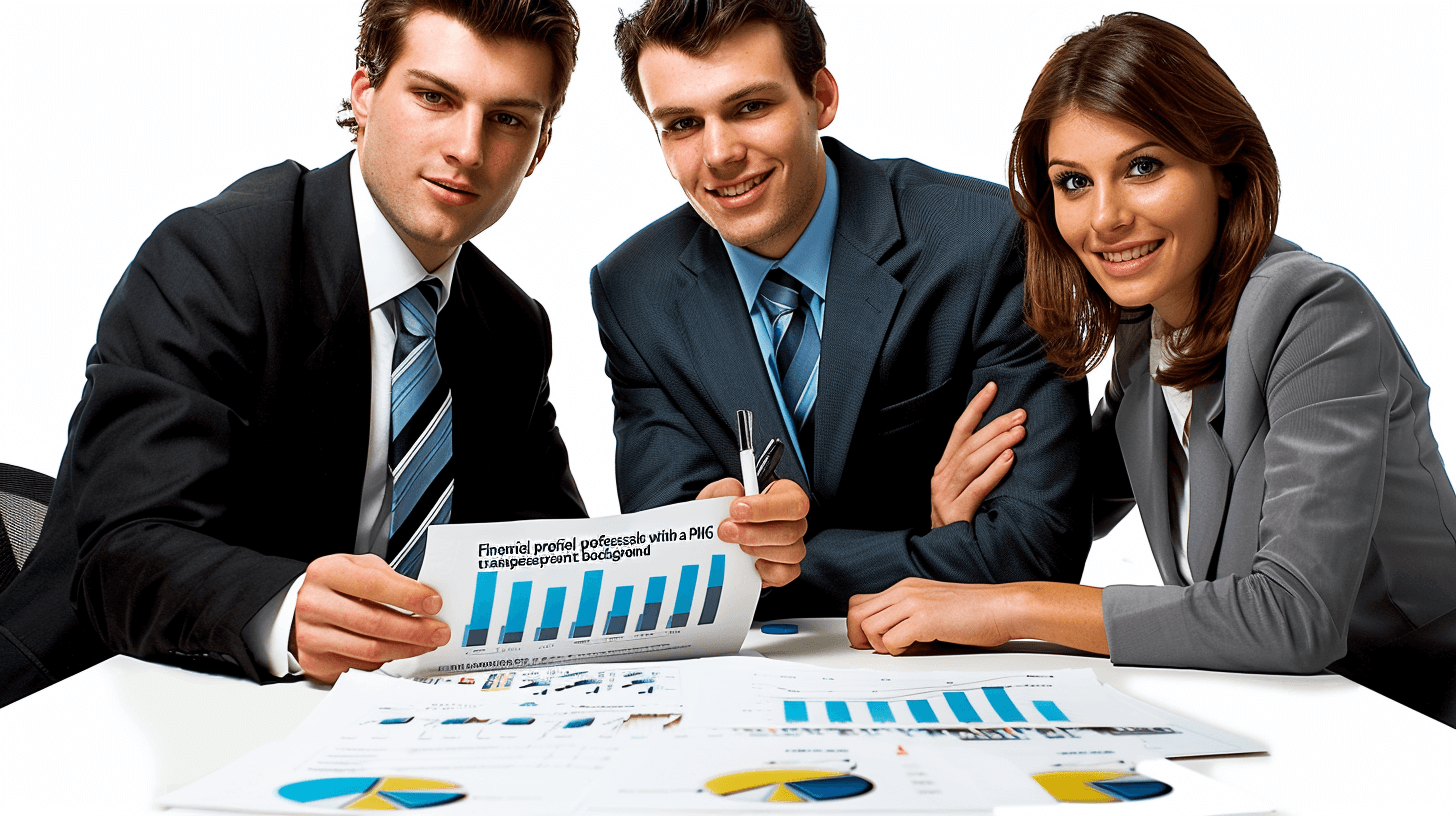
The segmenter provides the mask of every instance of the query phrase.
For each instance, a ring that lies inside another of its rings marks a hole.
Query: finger
[[[783,564],[800,564],[806,555],[806,548],[801,539],[784,545],[740,545],[740,549],[756,559]]]
[[[723,478],[705,486],[695,498],[699,500],[722,497],[744,496],[744,488],[739,480],[732,478]]]
[[[897,585],[881,593],[852,596],[846,617],[849,639],[852,647],[863,649],[874,648],[865,626],[866,622],[889,607],[895,604],[900,595]]]
[[[807,522],[801,519],[792,521],[768,521],[756,523],[742,523],[730,520],[719,523],[718,537],[725,542],[749,546],[769,546],[790,544],[803,538],[807,532]]]
[[[918,643],[928,643],[933,642],[937,639],[922,632],[922,616],[911,615],[902,620],[883,634],[881,640],[886,651],[892,655],[901,655]]]
[[[731,504],[730,513],[732,520],[740,522],[791,521],[805,519],[810,509],[808,497],[797,483],[790,479],[776,480],[764,493],[752,496],[744,496]]]
[[[307,656],[312,662],[331,668],[337,668],[341,666],[363,668],[371,670],[388,661],[417,656],[433,650],[434,646],[423,646],[365,637],[353,632],[331,626],[303,626],[295,632],[301,666]]]
[[[938,466],[947,462],[970,436],[994,400],[997,389],[995,382],[988,382],[970,401],[954,425],[950,436]]]
[[[443,622],[432,618],[412,616],[373,602],[365,601],[317,586],[311,587],[306,581],[298,596],[294,619],[309,625],[333,627],[372,639],[417,645],[429,649],[449,642],[449,626]]]
[[[967,515],[974,512],[991,492],[1001,481],[1009,471],[1014,463],[1015,455],[1013,451],[1007,450],[992,463],[981,475],[971,482],[956,506],[956,512]]]
[[[785,586],[800,576],[800,567],[798,563],[785,564],[759,559],[755,563],[755,567],[760,575],[762,588]]]
[[[306,582],[313,581],[343,594],[391,606],[417,614],[432,615],[440,611],[442,602],[438,593],[426,585],[395,572],[381,559],[374,555],[360,556],[339,554],[318,559],[310,563],[306,575]]]
[[[1023,441],[1026,434],[1023,426],[1015,426],[989,439],[980,447],[965,457],[957,466],[951,477],[954,483],[964,486],[969,484],[983,473],[1013,447]]]
[[[907,618],[911,613],[912,605],[905,602],[899,602],[890,605],[863,620],[862,625],[866,636],[875,652],[887,654],[891,653],[884,640],[884,634]]]

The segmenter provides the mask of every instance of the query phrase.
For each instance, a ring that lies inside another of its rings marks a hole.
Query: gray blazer
[[[1224,377],[1194,390],[1189,450],[1191,476],[1188,556],[1195,584],[1185,585],[1177,569],[1170,524],[1167,455],[1171,424],[1162,393],[1149,374],[1150,319],[1122,326],[1117,334],[1113,376],[1094,419],[1090,467],[1106,469],[1094,482],[1099,536],[1137,504],[1165,586],[1112,586],[1103,593],[1103,608],[1112,659],[1117,663],[1251,671],[1316,672],[1350,654],[1351,659],[1413,631],[1456,608],[1456,501],[1429,424],[1428,389],[1380,305],[1353,275],[1277,237],[1240,298],[1227,350]]]

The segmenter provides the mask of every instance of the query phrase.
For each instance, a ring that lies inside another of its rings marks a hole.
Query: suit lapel
[[[1204,580],[1208,575],[1222,529],[1232,466],[1220,431],[1224,408],[1224,382],[1222,378],[1195,388],[1190,426],[1189,455],[1191,469],[1189,541],[1188,555],[1191,574],[1194,580]]]
[[[1149,374],[1149,333],[1145,323],[1122,366],[1123,370],[1133,372],[1116,419],[1117,434],[1128,476],[1159,572],[1165,584],[1178,585],[1183,583],[1177,567],[1177,560],[1171,536],[1168,481],[1168,432],[1171,423],[1163,394]]]
[[[677,334],[694,361],[692,372],[699,390],[708,396],[729,440],[736,435],[736,411],[744,408],[754,413],[756,447],[761,451],[769,439],[777,437],[788,443],[789,438],[732,264],[717,232],[703,223],[678,260],[691,273],[677,301]],[[780,476],[808,485],[796,456],[784,456],[777,471]],[[729,457],[730,471],[741,478],[735,457]]]
[[[332,432],[301,441],[314,452],[301,459],[322,473],[309,488],[317,493],[315,520],[320,531],[347,531],[349,552],[358,523],[368,439],[371,371],[368,302],[350,190],[348,156],[327,167],[307,173],[301,180],[295,228],[299,236],[293,243],[303,291],[318,342],[304,364],[304,397],[300,410],[308,414],[301,428],[329,428]],[[337,546],[321,540],[319,549],[324,552],[339,551]]]
[[[827,138],[822,140],[839,173],[840,201],[826,295],[818,395],[815,406],[814,491],[819,496],[834,496],[838,491],[865,394],[890,325],[905,289],[898,278],[904,272],[890,257],[903,243],[889,178],[872,162]]]

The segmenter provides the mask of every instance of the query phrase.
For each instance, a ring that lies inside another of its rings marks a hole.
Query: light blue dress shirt
[[[776,260],[762,257],[746,249],[723,242],[741,287],[760,349],[789,437],[788,442],[798,457],[802,468],[807,473],[792,417],[782,395],[782,387],[773,359],[772,331],[770,317],[758,301],[759,290],[769,271],[776,266],[781,267],[810,289],[809,308],[822,341],[830,260],[838,212],[838,179],[834,163],[826,156],[826,180],[823,195],[813,218],[803,233],[782,260]]]

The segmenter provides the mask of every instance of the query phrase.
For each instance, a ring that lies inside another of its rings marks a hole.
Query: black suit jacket
[[[354,549],[367,447],[371,376],[368,308],[346,159],[312,172],[291,161],[247,175],[211,201],[168,217],[143,245],[104,309],[45,530],[12,610],[8,591],[0,609],[10,642],[31,662],[28,683],[66,675],[106,655],[107,650],[262,678],[241,637],[246,622],[315,558]],[[584,516],[548,396],[549,326],[543,309],[469,243],[460,254],[449,300],[439,319],[438,343],[453,395],[455,483],[452,522]],[[62,612],[73,577],[79,619]]]
[[[798,481],[811,496],[807,550],[801,579],[764,597],[760,617],[843,614],[850,595],[883,590],[905,576],[972,582],[1078,578],[1090,543],[1090,501],[1077,473],[1089,423],[1085,383],[1064,380],[1045,360],[1041,344],[1022,319],[1023,237],[1004,188],[902,160],[869,161],[827,137],[823,145],[839,171],[840,205],[828,280],[815,425],[812,491],[795,457],[785,455],[778,474]],[[719,235],[686,204],[633,236],[592,271],[593,303],[614,389],[618,489],[624,513],[691,498],[709,481],[740,473],[734,433],[736,409],[754,410],[757,439],[788,438],[735,275]],[[1000,386],[994,414],[1025,407],[1028,433],[1011,473],[983,504],[974,519],[929,531],[929,480],[959,413],[981,386],[992,379]]]

